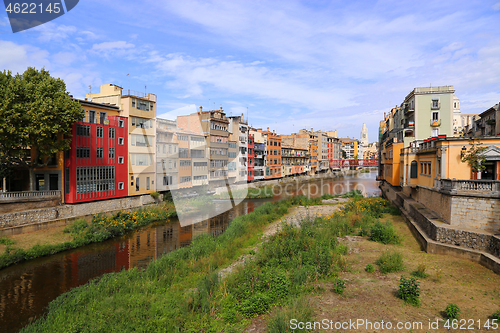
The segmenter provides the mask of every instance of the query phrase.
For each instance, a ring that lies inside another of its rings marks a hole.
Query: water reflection
[[[105,273],[127,270],[134,267],[145,268],[152,259],[156,259],[170,252],[190,244],[193,237],[203,233],[207,233],[216,236],[224,232],[233,218],[252,212],[260,205],[268,201],[281,199],[288,196],[300,194],[313,197],[327,193],[339,194],[356,188],[369,195],[375,195],[379,192],[373,173],[338,179],[327,179],[289,185],[275,188],[275,197],[271,199],[244,201],[232,209],[216,216],[207,218],[200,223],[191,223],[185,219],[182,224],[176,220],[138,230],[124,237],[43,258],[34,260],[18,265],[0,271],[0,332],[17,332],[35,317],[43,314],[49,302],[65,292]]]

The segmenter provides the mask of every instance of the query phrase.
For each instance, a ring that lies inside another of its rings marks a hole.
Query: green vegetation
[[[125,234],[127,232],[146,225],[154,221],[167,219],[176,215],[172,204],[164,204],[164,205],[152,208],[141,209],[128,213],[119,212],[112,216],[94,215],[89,225],[84,219],[80,219],[65,228],[64,232],[71,233],[73,237],[72,241],[57,244],[35,245],[31,248],[27,250],[20,249],[9,245],[4,253],[0,255],[0,269],[4,268],[10,265],[40,257],[54,254],[63,251],[102,241]]]
[[[66,91],[66,86],[63,80],[51,77],[48,71],[43,69],[39,71],[29,66],[24,73],[13,75],[7,71],[0,72],[0,96],[6,97],[0,99],[0,117],[2,121],[0,125],[0,177],[6,177],[14,168],[25,167],[30,170],[30,176],[35,167],[42,167],[52,164],[55,153],[70,149],[72,125],[77,121],[81,120],[85,113],[78,102],[73,100]],[[35,182],[30,179],[30,189]]]
[[[3,237],[1,237],[0,240],[0,245],[12,245],[16,242],[15,241],[9,238]]]
[[[457,319],[459,316],[460,310],[458,306],[454,303],[449,303],[446,308],[445,311],[446,317],[449,319]]]
[[[402,254],[396,251],[386,251],[378,260],[377,258],[376,264],[379,265],[379,268],[382,273],[387,274],[385,273],[398,272],[404,270]]]
[[[150,192],[150,195],[153,199],[157,200],[159,198],[160,194],[161,193],[156,192],[152,192],[151,194]]]
[[[500,321],[500,310],[497,310],[496,312],[491,315],[492,319],[498,319],[496,320]]]
[[[344,293],[346,287],[346,283],[345,280],[338,278],[333,282],[333,286],[332,290],[333,292],[338,294],[341,295]]]
[[[378,220],[370,229],[370,235],[369,239],[373,241],[379,242],[385,244],[401,244],[401,238],[397,234],[394,228],[390,222],[382,223]]]
[[[401,276],[400,280],[398,296],[407,303],[417,307],[420,306],[420,298],[419,300],[420,293],[420,289],[417,278],[410,277],[406,278],[405,276]]]
[[[371,273],[375,272],[374,266],[371,264],[367,264],[365,270],[366,272]]]
[[[411,272],[411,275],[418,278],[426,278],[430,275],[425,272],[426,270],[426,265],[422,263],[420,263],[417,268],[417,270]]]
[[[376,221],[373,216],[384,214],[390,210],[386,201],[379,198],[352,198],[352,211],[344,210],[323,218],[307,219],[301,222],[300,228],[286,224],[247,259],[244,265],[234,267],[221,281],[218,271],[234,262],[240,255],[246,254],[262,241],[259,236],[267,224],[277,220],[286,213],[291,205],[298,204],[306,206],[315,204],[323,198],[308,199],[304,197],[294,197],[289,199],[262,205],[252,213],[235,218],[224,233],[216,238],[206,234],[193,239],[191,245],[169,253],[149,265],[144,272],[134,269],[118,273],[107,274],[67,293],[62,295],[50,304],[48,314],[24,329],[23,332],[66,331],[140,331],[240,332],[249,324],[248,319],[261,314],[269,313],[268,329],[273,332],[291,332],[289,325],[290,318],[305,321],[312,319],[312,311],[303,295],[324,290],[317,285],[335,281],[334,285],[339,291],[345,289],[345,281],[338,279],[338,274],[347,269],[347,247],[339,243],[336,237],[359,233],[363,220],[367,228]],[[84,225],[74,225],[75,229],[82,231],[86,229]],[[379,209],[377,202],[384,206]]]

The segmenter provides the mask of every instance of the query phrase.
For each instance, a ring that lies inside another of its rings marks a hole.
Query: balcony
[[[430,122],[430,126],[433,127],[438,127],[442,124],[441,123],[440,119],[436,120],[435,119],[431,119]]]
[[[61,199],[61,190],[50,190],[48,191],[34,191],[12,192],[6,192],[0,193],[0,202],[14,202],[40,200],[57,199]]]
[[[451,194],[457,194],[464,193],[468,194],[489,195],[498,196],[500,193],[500,181],[492,180],[467,180],[445,179],[438,180],[436,185],[443,191],[447,192]]]

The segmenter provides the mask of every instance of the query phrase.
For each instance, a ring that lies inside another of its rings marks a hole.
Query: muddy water
[[[215,236],[223,232],[234,217],[252,212],[257,207],[268,201],[280,200],[288,196],[303,194],[314,197],[327,193],[340,194],[354,189],[358,189],[369,195],[379,195],[375,171],[346,177],[324,179],[305,182],[292,182],[274,189],[275,196],[271,199],[246,200],[227,212],[195,224],[183,226],[177,220],[163,221],[115,239],[23,263],[0,271],[0,332],[16,332],[35,318],[44,314],[48,303],[63,293],[83,284],[94,278],[106,273],[130,269],[134,267],[145,268],[152,259],[156,259],[169,252],[190,244],[192,238],[201,233],[209,233]]]

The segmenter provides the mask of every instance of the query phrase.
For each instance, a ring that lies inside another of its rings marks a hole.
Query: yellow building
[[[479,146],[487,148],[482,154],[486,157],[485,170],[479,173],[473,173],[470,166],[466,162],[462,162],[462,156],[472,149],[471,142],[467,139],[458,137],[438,138],[427,139],[410,147],[402,149],[400,157],[400,183],[404,186],[423,186],[431,188],[441,186],[439,181],[443,179],[458,180],[472,180],[476,179],[489,180],[500,180],[500,138],[490,137],[482,138],[474,143]]]
[[[99,103],[106,103],[120,107],[122,116],[129,118],[129,138],[128,142],[129,154],[129,195],[137,195],[155,192],[155,133],[156,103],[157,99],[155,94],[130,91],[113,84],[105,84],[100,86],[100,92],[93,94],[87,94],[87,98]]]

